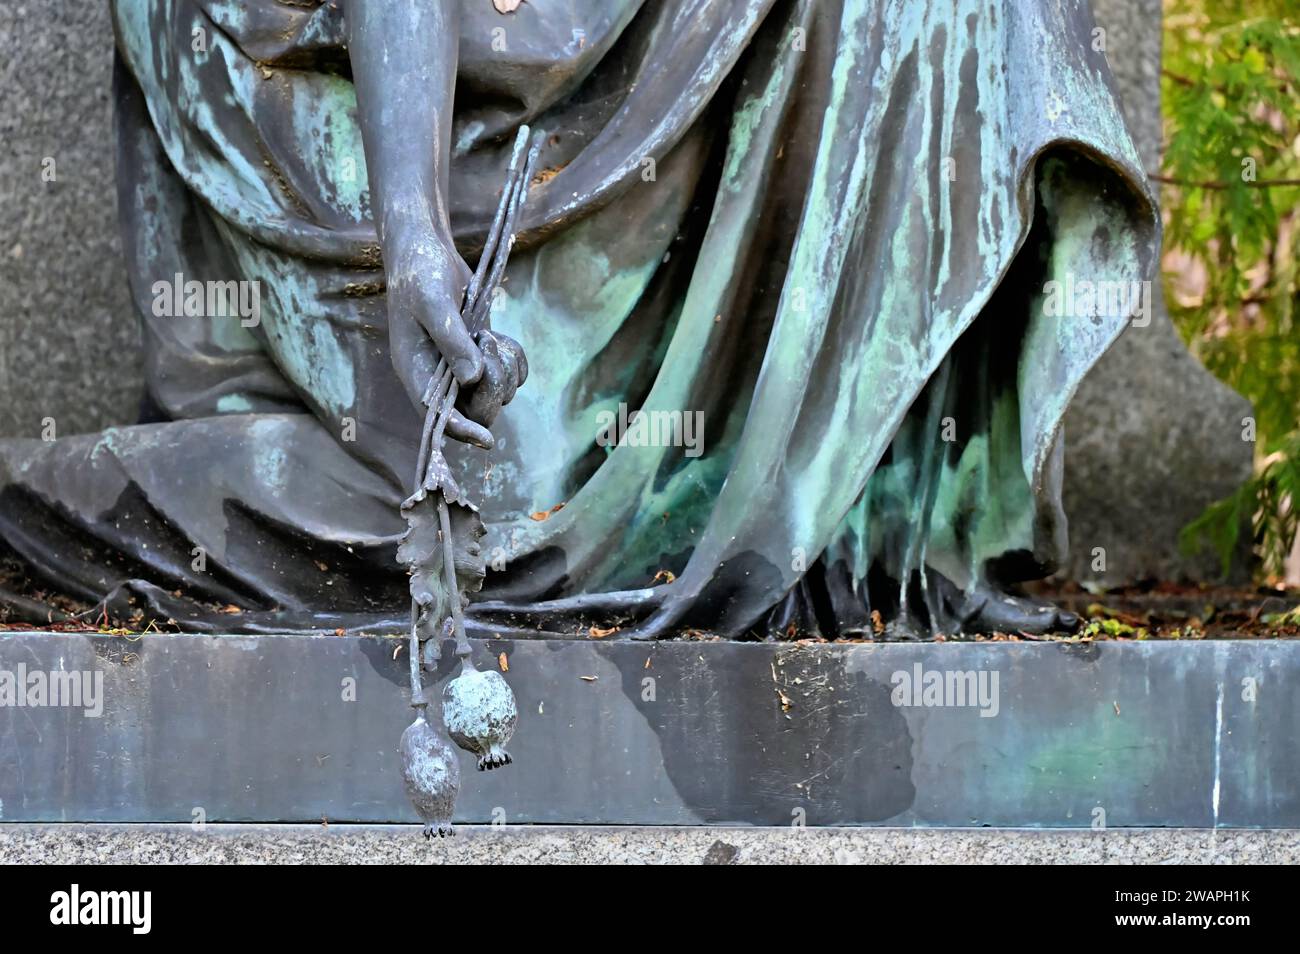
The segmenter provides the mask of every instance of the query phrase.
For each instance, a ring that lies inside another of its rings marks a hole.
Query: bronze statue
[[[469,634],[568,635],[587,625],[642,639],[699,629],[729,637],[887,635],[1070,628],[1073,617],[1014,594],[1015,584],[1050,573],[1067,543],[1060,496],[1061,416],[1078,383],[1131,317],[1094,297],[1071,308],[1043,307],[1062,282],[1141,283],[1154,266],[1159,220],[1119,112],[1086,0],[1034,3],[1011,0],[527,0],[514,6],[485,0],[115,0],[119,202],[131,289],[145,329],[149,393],[140,424],[54,441],[0,440],[0,541],[46,584],[107,609],[209,631],[406,631],[409,578],[396,558],[431,399],[457,389],[445,417],[448,477],[479,504],[486,534],[463,570],[483,580],[464,618]],[[505,271],[482,290],[493,328],[476,332],[461,310],[491,228],[519,127],[545,130]]]

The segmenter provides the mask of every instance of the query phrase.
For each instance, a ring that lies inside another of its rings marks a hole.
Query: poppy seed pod
[[[504,678],[495,670],[477,671],[466,660],[461,675],[449,682],[444,690],[443,699],[444,718],[452,740],[463,749],[477,755],[479,771],[486,770],[509,764],[512,760],[504,748],[514,731],[518,716],[514,695]]]
[[[400,744],[403,778],[408,796],[425,825],[424,834],[428,837],[453,835],[452,815],[460,784],[459,761],[453,748],[427,720],[421,706],[418,717],[403,733]]]

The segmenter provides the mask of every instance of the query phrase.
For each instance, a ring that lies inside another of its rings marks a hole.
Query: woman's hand
[[[522,347],[513,339],[489,329],[480,332],[475,339],[483,359],[483,373],[478,382],[468,389],[462,389],[458,398],[457,407],[469,421],[489,428],[504,406],[512,400],[517,390],[527,378],[528,366]]]
[[[393,365],[410,399],[422,415],[426,408],[425,400],[440,356],[445,357],[460,388],[457,405],[447,424],[448,436],[489,449],[494,443],[487,429],[527,376],[527,362],[519,345],[510,338],[484,330],[475,341],[460,316],[471,272],[454,248],[430,227],[386,229],[385,259],[390,346]]]
[[[431,228],[415,226],[387,230],[384,252],[390,337],[393,364],[404,387],[417,408],[424,408],[423,400],[440,355],[446,359],[457,381],[463,386],[473,385],[483,373],[483,360],[460,316],[470,271],[455,250]]]

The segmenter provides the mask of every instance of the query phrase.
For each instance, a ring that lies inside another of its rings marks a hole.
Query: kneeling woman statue
[[[148,394],[143,423],[74,438],[0,441],[0,540],[37,578],[69,595],[199,630],[405,629],[408,581],[396,557],[434,368],[445,359],[460,390],[447,430],[456,482],[482,506],[484,585],[467,612],[470,632],[572,633],[582,623],[653,638],[697,628],[729,637],[1061,629],[1076,620],[1012,590],[1053,570],[1067,544],[1060,495],[1063,412],[1081,380],[1131,317],[1101,300],[1060,302],[1055,289],[1087,282],[1141,283],[1154,266],[1159,224],[1084,0],[523,0],[116,0],[119,201],[132,291],[146,331]],[[547,131],[502,281],[491,291],[493,335],[471,334],[460,316],[465,290],[496,210],[516,132],[522,124]],[[255,288],[256,315],[154,307],[180,284]]]

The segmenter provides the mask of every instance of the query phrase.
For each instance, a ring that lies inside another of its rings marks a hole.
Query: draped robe
[[[1048,290],[1085,281],[1141,283],[1154,266],[1160,226],[1085,0],[530,0],[505,17],[486,0],[463,0],[448,202],[457,246],[472,265],[497,202],[510,142],[523,121],[550,133],[491,320],[529,355],[530,378],[494,426],[495,450],[455,449],[460,485],[481,503],[489,578],[469,612],[474,632],[571,632],[575,621],[608,621],[660,636],[689,626],[727,635],[870,633],[873,610],[922,630],[959,627],[942,587],[1004,586],[1050,573],[1067,545],[1060,495],[1063,414],[1081,379],[1123,329],[1130,315],[1096,300],[1061,309]],[[65,592],[206,630],[385,629],[404,625],[407,583],[394,553],[404,527],[398,508],[412,481],[421,422],[390,368],[382,266],[343,32],[347,4],[264,0],[116,0],[118,196],[131,290],[145,330],[148,395],[143,423],[53,441],[0,440],[0,540],[40,578]],[[165,314],[176,281],[258,283],[259,320]],[[637,439],[635,411],[651,422],[699,421],[700,432]],[[621,414],[635,425],[615,443],[604,424]]]

